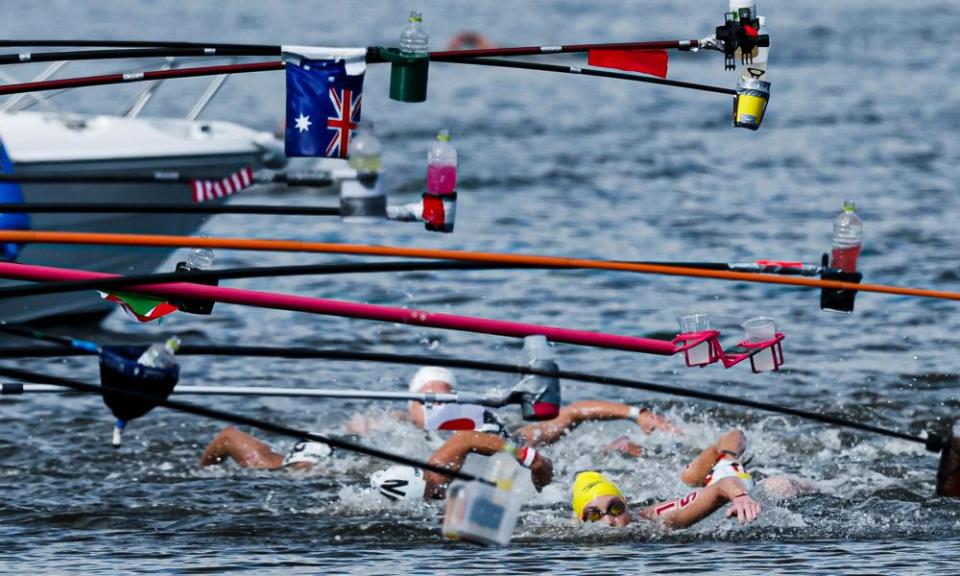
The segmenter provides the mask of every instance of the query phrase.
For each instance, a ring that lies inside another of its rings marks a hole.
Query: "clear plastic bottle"
[[[354,136],[351,140],[349,147],[349,165],[361,176],[365,176],[379,173],[381,169],[382,144],[374,132],[373,122],[368,121],[361,121]]]
[[[429,36],[424,29],[422,22],[422,16],[420,11],[411,11],[408,21],[408,24],[401,34],[400,39],[400,49],[403,54],[410,57],[426,57],[428,53]]]
[[[516,458],[516,447],[512,444],[508,442],[502,450],[490,458],[486,475],[486,479],[491,482],[495,483],[498,489],[510,492],[514,490],[515,483],[520,473],[521,467]]]
[[[513,390],[522,392],[521,401],[521,409],[524,420],[531,421],[551,420],[559,415],[561,399],[561,391],[559,379],[555,376],[535,374],[526,374]],[[555,355],[546,337],[542,335],[532,335],[524,338],[523,350],[526,366],[540,372],[559,372],[559,367],[554,359]]]
[[[215,260],[215,253],[213,249],[206,247],[199,247],[191,251],[186,261],[187,268],[191,270],[207,270],[211,269]]]
[[[427,192],[434,195],[447,195],[456,192],[457,172],[457,150],[450,142],[451,138],[448,130],[439,130],[436,139],[428,154],[427,183]]]
[[[857,271],[857,261],[862,248],[863,228],[863,223],[855,211],[855,204],[850,201],[844,201],[842,212],[835,218],[833,225],[833,234],[831,267],[852,273]]]
[[[523,346],[523,352],[527,365],[532,366],[541,361],[551,361],[555,359],[555,355],[554,351],[551,347],[548,339],[542,335],[532,335],[524,337]]]
[[[140,365],[152,368],[167,368],[176,364],[175,353],[179,348],[181,343],[178,337],[172,336],[164,344],[154,343],[139,357],[137,361]]]

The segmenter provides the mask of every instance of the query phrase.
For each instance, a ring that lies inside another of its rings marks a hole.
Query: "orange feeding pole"
[[[856,291],[960,301],[960,292],[956,292],[874,284],[865,284],[800,277],[780,276],[751,273],[576,258],[454,250],[313,242],[293,240],[239,238],[203,238],[186,236],[35,231],[0,231],[0,242],[60,244],[115,245],[128,246],[181,248],[207,247],[221,249],[341,254],[447,260],[543,266],[561,268],[611,270],[647,274],[715,279],[743,282]]]

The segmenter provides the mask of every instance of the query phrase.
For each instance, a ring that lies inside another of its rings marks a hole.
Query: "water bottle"
[[[349,145],[348,153],[349,157],[349,165],[362,177],[377,174],[381,169],[382,144],[375,134],[372,121],[361,121]]]
[[[181,342],[178,337],[172,336],[164,344],[154,343],[137,359],[138,364],[147,367],[164,369],[172,366],[176,364],[175,353],[180,347]]]
[[[212,268],[215,258],[215,253],[213,249],[206,247],[199,247],[191,251],[186,262],[186,268],[191,271],[204,270],[208,270]]]
[[[527,421],[535,421],[552,420],[559,415],[561,400],[561,389],[559,379],[555,376],[550,376],[527,374],[514,389],[523,392],[521,403],[522,417]],[[544,335],[532,335],[524,338],[523,350],[527,366],[537,371],[554,372],[560,371],[558,365],[554,359],[554,353]]]
[[[457,152],[455,148],[450,142],[450,135],[448,130],[440,130],[428,154],[427,183],[427,190],[429,194],[440,196],[454,193],[456,189],[457,175]]]
[[[833,226],[833,234],[831,267],[847,272],[852,273],[857,271],[857,260],[862,249],[863,223],[855,211],[855,204],[850,201],[844,201],[842,212],[835,218]]]
[[[381,174],[381,162],[382,144],[374,133],[373,124],[368,121],[360,121],[355,135],[349,144],[349,164],[356,172],[356,178],[344,179],[341,183],[340,196],[341,218],[343,222],[366,224],[382,221],[387,215],[386,196],[383,190]]]
[[[426,57],[428,54],[429,35],[424,30],[422,22],[422,14],[418,11],[411,11],[408,21],[408,24],[401,34],[400,39],[400,48],[403,55],[410,57]]]
[[[507,443],[503,449],[489,459],[486,479],[496,484],[498,489],[510,492],[514,491],[514,485],[520,473],[521,467],[516,458],[516,448],[513,444]]]

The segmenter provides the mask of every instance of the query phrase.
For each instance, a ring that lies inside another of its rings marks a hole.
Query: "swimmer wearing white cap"
[[[275,469],[288,468],[296,470],[308,469],[329,457],[333,450],[326,444],[301,440],[286,454],[275,451],[268,445],[255,437],[232,427],[228,427],[221,431],[208,445],[200,459],[200,466],[217,465],[229,457],[242,467]],[[409,390],[414,393],[453,393],[457,383],[455,375],[446,368],[426,366],[419,369],[409,383]],[[423,428],[424,414],[423,403],[411,402],[408,408],[409,419],[419,428]],[[356,433],[369,431],[372,424],[361,417],[355,416],[347,425],[348,431]]]
[[[409,392],[417,394],[449,394],[454,393],[457,387],[457,380],[455,374],[447,368],[431,366],[424,366],[419,369],[409,381]],[[424,428],[425,416],[424,403],[411,401],[408,405],[408,411],[410,419],[418,428]]]
[[[656,430],[674,432],[678,431],[667,419],[654,413],[648,409],[615,402],[591,400],[572,403],[561,408],[558,417],[552,420],[527,425],[513,433],[507,430],[494,412],[488,410],[485,414],[485,424],[479,431],[495,433],[520,443],[536,446],[554,443],[585,422],[612,420],[629,420],[635,422],[645,434],[649,434]],[[410,379],[408,388],[411,393],[451,394],[457,390],[457,379],[453,371],[443,367],[423,366]],[[347,423],[347,432],[364,435],[384,423],[382,418],[374,419],[357,415]],[[411,400],[408,405],[406,418],[419,428],[424,428],[425,416],[424,403]],[[639,456],[642,452],[642,448],[622,437],[610,445],[606,449],[620,451],[628,455]]]
[[[260,440],[233,427],[227,427],[215,436],[205,449],[199,462],[202,467],[218,464],[229,458],[233,459],[240,467],[274,469],[307,470],[330,458],[334,451],[332,447],[324,443],[307,440],[298,441],[287,453],[276,452],[268,445]]]

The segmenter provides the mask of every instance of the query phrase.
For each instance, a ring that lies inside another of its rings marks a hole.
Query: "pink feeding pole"
[[[670,341],[610,334],[531,324],[351,302],[240,289],[208,286],[183,282],[179,283],[147,285],[124,287],[122,291],[203,300],[207,300],[265,308],[279,309],[327,315],[415,325],[519,338],[541,334],[551,341],[661,355],[673,355],[682,349]],[[112,274],[11,263],[0,263],[0,277],[39,282],[92,280],[119,277]]]

